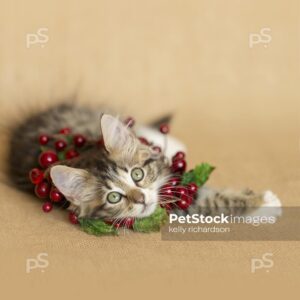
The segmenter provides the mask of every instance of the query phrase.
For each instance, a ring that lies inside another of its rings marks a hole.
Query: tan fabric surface
[[[104,102],[113,108],[134,116],[141,121],[147,121],[166,112],[174,112],[176,116],[171,131],[186,143],[189,150],[188,159],[191,166],[201,161],[208,161],[218,167],[210,181],[211,186],[250,187],[256,190],[272,189],[280,197],[285,205],[299,205],[300,181],[299,54],[299,1],[205,1],[201,0],[177,1],[154,0],[150,1],[57,1],[2,1],[0,12],[0,84],[1,124],[12,122],[14,115],[20,117],[22,107],[46,104],[76,93],[81,102],[98,103]],[[300,267],[300,242],[162,242],[160,234],[130,234],[125,236],[97,238],[86,234],[69,224],[63,212],[55,211],[47,216],[40,212],[40,202],[1,183],[0,188],[0,256],[1,294],[8,293],[12,296],[4,299],[38,299],[70,296],[74,299],[93,297],[103,299],[106,295],[135,298],[158,297],[163,294],[186,299],[190,294],[196,299],[221,294],[221,298],[262,297],[261,288],[269,296],[286,297],[288,291],[294,294],[288,299],[295,299]],[[268,252],[273,253],[274,266],[268,273],[263,270],[254,274],[250,270],[250,259]],[[28,274],[24,271],[26,260],[42,252],[48,253],[49,266],[43,273],[36,269]],[[266,26],[271,29],[272,41],[266,48],[262,44],[249,48],[249,33],[256,33]],[[49,40],[43,49],[37,44],[26,48],[26,35],[44,27],[48,28]],[[1,136],[1,170],[5,164],[6,136]]]

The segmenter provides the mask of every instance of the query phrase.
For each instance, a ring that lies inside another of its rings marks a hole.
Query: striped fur
[[[29,170],[35,167],[40,148],[37,142],[39,134],[43,133],[54,134],[64,127],[70,127],[74,132],[83,134],[92,139],[97,139],[102,135],[105,145],[105,149],[92,146],[79,157],[53,166],[49,171],[54,182],[72,205],[68,208],[74,211],[80,216],[105,219],[131,217],[144,217],[150,215],[155,209],[159,203],[159,191],[169,178],[168,160],[176,151],[185,149],[184,145],[170,136],[166,156],[154,154],[151,149],[139,142],[135,134],[115,118],[105,115],[100,119],[101,113],[92,109],[71,104],[61,104],[29,117],[12,127],[10,142],[10,149],[8,161],[8,176],[19,189],[32,192],[32,186],[27,178]],[[223,212],[227,214],[241,214],[248,213],[252,208],[263,205],[264,199],[263,194],[256,194],[248,190],[241,191],[219,190],[204,187],[199,190],[197,201],[189,208],[189,213],[201,213],[207,215],[214,215]],[[153,142],[162,145],[161,135],[149,127],[136,126],[139,135],[151,136]],[[107,197],[112,190],[122,195],[122,200],[114,204],[109,202]],[[143,169],[144,177],[140,182],[135,182],[132,177],[132,171],[136,168]],[[176,214],[184,214],[185,212],[175,209]]]

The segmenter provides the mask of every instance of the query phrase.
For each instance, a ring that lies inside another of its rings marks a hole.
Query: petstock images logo
[[[168,223],[163,226],[162,231],[162,240],[171,240],[177,241],[218,240],[223,241],[227,240],[244,241],[300,241],[300,207],[265,207],[263,208],[251,209],[252,213],[244,214],[229,214],[221,213],[215,216],[200,214],[180,215],[177,213],[170,213]]]

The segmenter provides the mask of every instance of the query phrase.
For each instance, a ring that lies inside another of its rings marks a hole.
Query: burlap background
[[[271,189],[279,195],[285,205],[299,205],[300,181],[299,66],[299,1],[241,1],[167,0],[57,1],[2,1],[0,11],[0,84],[1,118],[6,124],[22,107],[46,104],[76,93],[81,102],[104,102],[126,114],[134,115],[139,121],[146,121],[166,112],[174,112],[173,134],[184,140],[188,147],[190,167],[200,161],[209,161],[218,167],[211,180],[211,185],[241,188],[247,186],[258,190]],[[261,297],[261,288],[269,295],[286,296],[286,291],[295,291],[299,276],[299,242],[162,242],[159,234],[132,234],[115,238],[111,237],[99,238],[87,235],[68,223],[65,215],[57,210],[46,216],[40,211],[40,202],[1,183],[0,204],[0,256],[1,292],[27,299],[60,298],[68,296],[73,299],[90,297],[102,299],[108,295],[133,298],[159,297],[165,294],[185,298],[192,295],[196,299],[219,294],[224,298]],[[26,260],[42,252],[47,252],[50,265],[44,272],[34,270],[28,274],[24,271]],[[253,274],[250,270],[250,260],[268,252],[273,253],[274,267],[267,272],[262,269]],[[26,47],[26,34],[36,33],[39,28],[48,28],[49,41],[45,44],[37,44]],[[270,28],[272,40],[267,44],[260,43],[249,48],[249,34],[258,32],[263,28]],[[2,166],[6,149],[4,135],[1,148]]]

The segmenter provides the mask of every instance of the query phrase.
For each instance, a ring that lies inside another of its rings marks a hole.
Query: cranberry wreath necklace
[[[69,221],[73,224],[80,224],[81,228],[87,233],[97,235],[118,234],[118,229],[122,227],[142,232],[159,231],[161,226],[167,221],[169,212],[173,209],[187,210],[195,199],[198,190],[208,179],[214,167],[206,163],[198,165],[190,171],[186,172],[187,165],[184,152],[177,152],[173,157],[170,166],[170,170],[173,175],[169,181],[160,189],[161,200],[161,204],[151,216],[142,219],[126,218],[116,221],[93,220],[84,218],[78,218],[74,212],[69,212]],[[39,198],[44,200],[42,209],[46,214],[53,210],[54,203],[59,207],[67,208],[70,204],[64,196],[53,184],[47,170],[52,164],[78,157],[85,149],[85,145],[96,142],[90,141],[84,136],[80,134],[73,134],[70,128],[63,128],[56,134],[51,135],[45,134],[41,134],[38,139],[40,150],[37,163],[37,167],[32,169],[29,173],[29,179],[34,186],[35,195]],[[144,137],[139,137],[140,142],[152,147],[154,151],[161,152],[161,148],[153,144]],[[160,132],[165,135],[169,133],[169,126],[163,123],[160,127]],[[128,118],[123,122],[130,127],[134,126],[134,122],[133,118]],[[103,141],[99,139],[96,143],[103,148]]]

